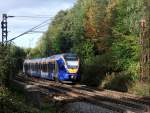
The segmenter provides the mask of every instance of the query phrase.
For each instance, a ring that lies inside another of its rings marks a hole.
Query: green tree
[[[99,84],[100,80],[105,78],[101,76],[104,76],[109,73],[114,73],[119,75],[119,73],[126,72],[126,73],[122,75],[127,75],[127,74],[131,75],[134,80],[138,78],[139,66],[139,45],[138,41],[139,37],[139,21],[143,15],[144,10],[143,5],[143,0],[93,0],[78,0],[74,6],[70,9],[65,11],[61,11],[57,14],[52,22],[49,26],[47,33],[42,36],[37,45],[38,46],[30,51],[35,54],[30,56],[46,56],[49,51],[54,54],[58,53],[71,52],[77,53],[80,57],[81,65],[80,64],[82,77],[87,81],[90,81],[91,76],[95,75],[96,82],[95,83]],[[89,71],[89,67],[92,71],[90,73]],[[51,53],[47,55],[52,55]]]
[[[8,47],[2,46],[0,44],[0,54],[1,52],[0,57],[0,77],[1,83],[9,83],[9,79],[13,76],[15,76],[19,71],[20,69],[22,72],[22,67],[23,61],[26,55],[24,51],[24,49],[17,47],[13,45],[6,46]]]

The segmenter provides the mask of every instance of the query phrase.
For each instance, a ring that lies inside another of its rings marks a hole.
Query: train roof
[[[57,60],[61,58],[65,55],[76,55],[73,53],[62,53],[64,54],[59,54],[48,57],[44,58],[40,58],[30,59],[26,59],[25,58],[24,63],[34,63],[47,62],[53,60]]]

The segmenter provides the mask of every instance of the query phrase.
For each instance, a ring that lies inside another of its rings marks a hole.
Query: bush
[[[9,84],[9,79],[13,76],[14,76],[20,71],[18,70],[22,70],[22,66],[24,65],[22,65],[24,57],[25,57],[25,53],[23,49],[15,46],[14,45],[10,45],[6,47],[4,47],[0,45],[0,84],[10,85]]]
[[[24,101],[24,99],[23,98],[18,96],[18,95],[13,94],[4,87],[0,87],[0,113],[38,113],[38,110],[28,106],[23,103]]]
[[[102,67],[98,64],[94,64],[90,65],[85,65],[83,69],[83,73],[81,77],[81,81],[86,84],[90,86],[98,86],[102,83],[102,79],[103,80],[105,76],[105,72]]]
[[[125,92],[127,92],[130,87],[132,86],[133,82],[134,82],[132,77],[130,73],[122,72],[118,73],[120,74],[114,75],[116,74],[112,75],[108,75],[106,82],[104,86],[104,88],[115,90]]]
[[[142,82],[138,81],[136,81],[133,86],[133,88],[132,86],[129,90],[129,93],[136,94],[134,95],[146,96],[150,96],[150,88],[149,81]]]
[[[112,65],[108,63],[110,62],[110,58],[108,55],[109,54],[103,54],[105,55],[99,55],[91,57],[91,59],[92,59],[90,63],[83,64],[81,68],[82,70],[81,69],[82,73],[83,73],[81,78],[82,82],[83,82],[88,85],[91,86],[101,86],[103,80],[104,80],[106,73],[106,72],[111,71],[111,69]]]

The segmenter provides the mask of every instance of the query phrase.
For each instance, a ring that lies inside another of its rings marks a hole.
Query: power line
[[[48,23],[50,22],[46,23],[42,25],[31,31],[25,34],[27,34],[40,33],[45,33],[45,31],[34,31],[36,30],[46,26],[47,25],[51,23]]]
[[[43,27],[51,23],[49,22],[46,23],[46,21],[44,24],[40,25],[32,30],[33,31]]]
[[[48,19],[46,20],[34,27],[26,31],[15,37],[7,41],[6,42],[6,43],[16,39],[17,38],[18,38],[24,35],[37,29],[39,29],[39,27],[49,21],[50,20],[52,19]],[[47,24],[48,24],[49,23],[47,23]]]
[[[26,33],[28,34],[39,33],[45,33],[45,31],[33,31],[31,32]]]
[[[15,16],[7,16],[9,17],[13,17],[26,18],[53,18],[53,16],[47,15],[40,15],[28,16],[17,16],[13,15]]]

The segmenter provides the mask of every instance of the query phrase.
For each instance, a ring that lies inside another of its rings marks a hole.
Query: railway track
[[[62,103],[75,102],[82,101],[90,103],[101,107],[109,110],[113,112],[122,113],[149,113],[150,111],[150,98],[148,97],[146,97],[146,98],[133,95],[127,93],[123,93],[114,91],[106,90],[100,90],[92,88],[87,87],[83,85],[72,85],[64,84],[52,81],[40,79],[38,78],[32,78],[20,76],[18,76],[14,79],[22,82],[26,82],[28,84],[33,84],[41,88],[46,89],[49,91],[50,94],[51,90],[56,90],[54,91],[59,92],[58,94],[63,94],[63,96],[61,95],[61,96],[54,94],[53,96],[55,100],[59,100],[61,104]],[[63,97],[62,99],[56,97]]]

